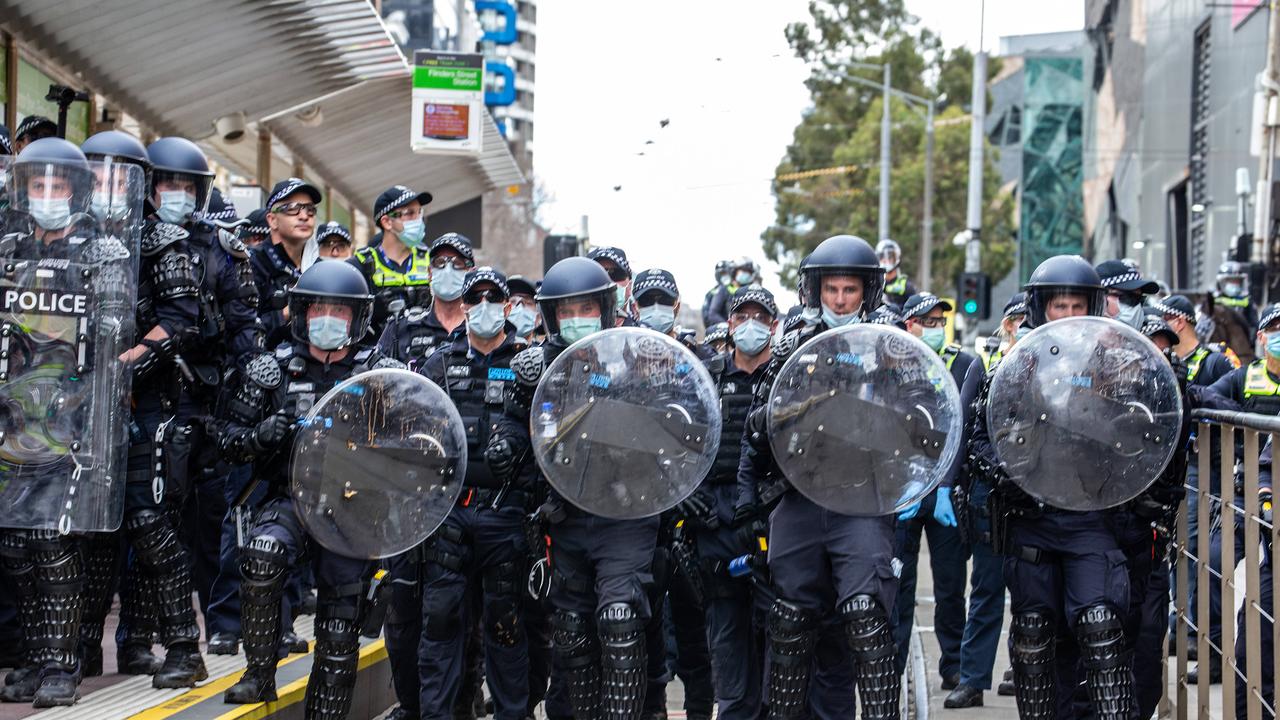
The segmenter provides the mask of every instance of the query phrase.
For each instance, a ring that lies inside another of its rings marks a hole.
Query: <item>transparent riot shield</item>
[[[988,427],[998,455],[1011,479],[1028,494],[1054,507],[1075,511],[1100,510],[1121,504],[1140,494],[1161,474],[1175,451],[1182,417],[1181,395],[1177,379],[1169,363],[1149,339],[1127,325],[1099,317],[1078,317],[1049,322],[1023,338],[1001,362],[989,386]]]
[[[943,360],[924,343],[904,331],[885,325],[859,324],[826,331],[806,342],[787,359],[778,375],[769,399],[768,426],[773,456],[789,482],[804,495],[825,508],[845,515],[868,516],[889,514],[917,502],[933,490],[958,459],[963,414],[956,386]]]
[[[296,512],[309,534],[326,549],[353,558],[378,559],[401,553],[421,543],[439,526],[456,502],[464,482],[468,446],[462,420],[446,393],[425,377],[402,369],[380,369],[361,373],[335,386],[306,414],[296,435],[291,460],[291,494]]]
[[[0,508],[0,527],[69,531],[113,531],[121,523],[128,444],[130,372],[123,355],[134,346],[139,244],[145,187],[142,169],[135,165],[100,162],[84,164],[21,163],[9,158],[2,169],[7,206],[0,244]]]
[[[699,359],[676,340],[645,328],[618,328],[601,331],[570,346],[552,362],[535,392],[531,417],[531,434],[536,460],[556,492],[585,511],[615,520],[655,516],[690,496],[709,470],[718,448],[721,425],[716,386]]]

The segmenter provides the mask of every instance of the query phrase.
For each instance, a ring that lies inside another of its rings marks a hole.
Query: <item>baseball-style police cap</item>
[[[265,207],[267,211],[273,210],[276,205],[294,193],[303,192],[315,203],[320,203],[322,199],[321,190],[301,179],[291,177],[277,183],[273,188]]]
[[[21,140],[29,134],[33,134],[37,132],[57,133],[57,125],[54,121],[47,117],[38,115],[30,115],[25,118],[18,124],[17,129],[13,135],[13,140]]]
[[[1154,281],[1142,278],[1141,274],[1120,260],[1108,260],[1098,264],[1095,268],[1101,280],[1104,290],[1130,292],[1145,294],[1156,294],[1159,290],[1159,285]]]
[[[587,258],[598,262],[601,260],[608,260],[612,262],[630,278],[633,274],[624,250],[614,247],[603,246],[593,248],[587,253]]]
[[[317,228],[316,235],[317,240],[320,244],[337,241],[342,242],[348,245],[352,243],[352,239],[349,229],[336,221],[330,221],[321,225]]]
[[[906,331],[905,319],[895,311],[891,304],[886,303],[873,310],[868,316],[866,322],[873,324],[888,325],[896,327]]]
[[[673,300],[678,299],[679,295],[679,290],[673,275],[668,271],[661,269],[646,269],[635,276],[632,286],[632,297],[639,298],[649,292],[657,292]]]
[[[779,310],[774,297],[770,291],[758,285],[750,285],[740,289],[730,298],[729,309],[731,313],[736,312],[741,307],[749,303],[754,303],[760,305],[774,318],[778,316]]]
[[[246,217],[248,224],[240,227],[241,236],[265,236],[270,234],[270,229],[266,219],[266,209],[258,209],[249,213]]]
[[[424,207],[432,201],[432,194],[425,192],[417,192],[403,185],[395,185],[382,192],[375,200],[373,211],[374,215],[373,221],[376,226],[382,217],[415,200]]]
[[[1152,315],[1147,315],[1144,319],[1142,327],[1143,334],[1149,338],[1153,339],[1158,336],[1164,336],[1171,346],[1176,346],[1179,341],[1178,336],[1166,322],[1160,317]]]
[[[1264,331],[1268,326],[1280,319],[1280,303],[1276,303],[1266,307],[1260,315],[1258,330],[1260,332]]]
[[[1164,315],[1170,315],[1182,318],[1189,321],[1194,322],[1196,318],[1195,310],[1191,301],[1186,297],[1182,295],[1171,295],[1152,304],[1157,309]]]
[[[504,298],[509,298],[510,290],[506,277],[501,272],[490,266],[483,266],[468,272],[464,280],[462,293],[464,297],[476,286],[486,282],[491,283],[500,291]]]
[[[508,286],[512,294],[518,294],[536,296],[537,290],[537,282],[524,277],[520,275],[513,275],[507,279]]]
[[[1002,314],[1002,318],[1007,318],[1027,314],[1027,302],[1025,292],[1014,292],[1004,307]]]
[[[453,249],[468,261],[474,262],[474,251],[470,240],[466,237],[458,233],[450,233],[444,234],[432,241],[429,247],[429,254],[434,256],[439,249],[446,247]]]
[[[935,307],[941,307],[944,312],[951,312],[954,306],[931,293],[923,292],[910,296],[903,305],[902,318],[907,319],[923,316],[929,312]]]

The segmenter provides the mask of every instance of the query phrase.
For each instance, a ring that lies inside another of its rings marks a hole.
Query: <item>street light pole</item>
[[[933,173],[933,159],[935,138],[934,129],[934,115],[935,107],[934,100],[930,99],[927,104],[925,160],[924,171],[924,188],[918,285],[924,291],[930,291],[931,281],[932,231],[933,227],[932,208],[934,186]]]
[[[981,51],[974,55],[971,108],[971,126],[967,207],[967,227],[969,234],[966,246],[964,271],[976,273],[981,271],[981,246],[980,242],[984,151],[984,140],[986,77],[986,53]]]
[[[883,105],[880,146],[880,186],[879,209],[879,240],[890,238],[890,188],[891,152],[890,146],[891,138],[891,66],[886,63],[883,67]]]

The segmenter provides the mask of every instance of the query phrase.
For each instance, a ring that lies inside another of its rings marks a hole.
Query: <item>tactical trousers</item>
[[[383,581],[390,584],[387,610],[384,622],[384,635],[394,690],[401,707],[413,718],[420,716],[420,689],[418,663],[418,650],[422,634],[422,599],[421,580],[423,549],[418,547],[383,561],[387,574]]]
[[[460,690],[464,673],[466,630],[475,621],[468,598],[477,592],[482,593],[482,622],[486,676],[494,699],[495,717],[501,720],[524,720],[528,708],[529,674],[528,648],[520,599],[525,577],[524,513],[517,506],[494,510],[483,504],[455,507],[430,542],[422,587],[422,635],[418,657],[421,717],[431,720],[452,719],[454,702]]]
[[[612,520],[571,510],[569,516],[549,529],[553,573],[551,602],[556,609],[594,617],[605,607],[614,603],[627,603],[632,605],[639,616],[646,620],[651,616],[646,589],[652,582],[651,568],[657,540],[658,522],[657,517],[635,520]]]
[[[985,482],[975,482],[969,500],[975,538],[970,546],[972,562],[970,579],[969,608],[960,648],[960,683],[975,689],[986,690],[991,688],[993,668],[1003,623],[1005,592],[1003,573],[1003,557],[993,553],[990,541],[991,526],[986,504],[989,489]]]
[[[218,572],[213,581],[206,616],[207,635],[211,636],[216,633],[229,633],[238,637],[241,635],[240,575],[239,566],[239,542],[235,521],[235,511],[229,509],[221,520],[220,527]],[[223,486],[227,507],[231,506],[252,477],[252,466],[244,465],[232,469]],[[260,483],[246,507],[259,505],[267,490],[266,483]]]
[[[895,555],[902,563],[896,607],[897,624],[894,631],[897,648],[897,669],[900,674],[906,667],[916,605],[917,568],[922,534],[928,538],[935,601],[934,626],[941,653],[937,670],[942,677],[947,678],[960,673],[961,649],[965,625],[966,564],[970,550],[962,541],[958,529],[942,525],[933,518],[936,496],[936,491],[924,499],[915,517],[897,523],[895,538]]]

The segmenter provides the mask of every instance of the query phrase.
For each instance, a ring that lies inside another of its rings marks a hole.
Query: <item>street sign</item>
[[[484,103],[484,57],[480,54],[457,53],[416,50],[414,56],[411,113],[411,147],[414,152],[425,154],[478,155],[483,148],[483,113],[487,112]]]

